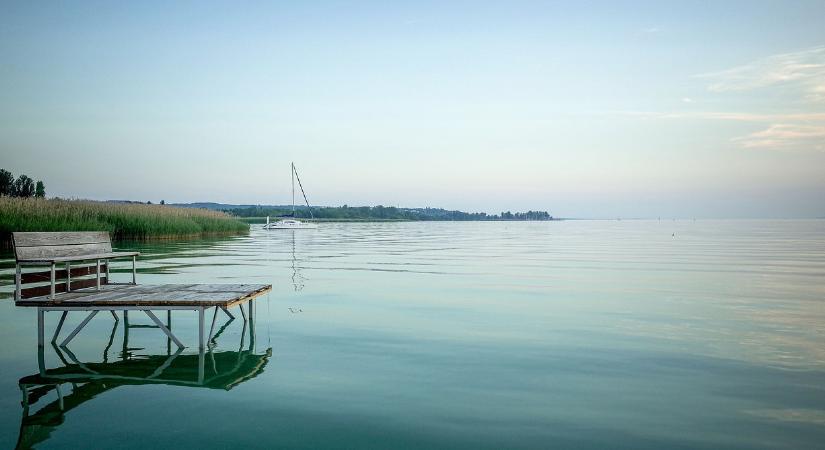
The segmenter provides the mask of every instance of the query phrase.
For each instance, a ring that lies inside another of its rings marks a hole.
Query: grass
[[[222,212],[191,208],[180,208],[163,205],[127,204],[79,200],[24,198],[16,198],[0,196],[0,239],[5,246],[10,245],[11,231],[108,231],[114,240],[168,239],[223,234],[240,234],[248,232],[249,225]]]

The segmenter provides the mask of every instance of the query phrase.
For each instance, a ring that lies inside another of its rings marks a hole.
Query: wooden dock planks
[[[16,306],[29,307],[48,307],[52,306],[71,307],[110,306],[114,307],[135,306],[157,307],[172,306],[205,307],[230,307],[250,300],[271,291],[271,285],[259,284],[162,284],[158,285],[104,285],[99,292],[93,288],[82,289],[59,295],[53,299],[46,296],[24,299],[16,301]]]

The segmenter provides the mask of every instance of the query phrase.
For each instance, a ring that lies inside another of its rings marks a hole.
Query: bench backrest
[[[104,231],[99,232],[12,232],[15,255],[17,261],[32,260],[47,258],[67,257],[108,253],[112,251],[111,242],[108,232]]]
[[[44,259],[108,253],[112,251],[109,233],[105,232],[12,232],[15,255],[17,262]],[[55,285],[54,294],[97,285],[99,272],[100,284],[108,284],[108,262],[102,263],[98,272],[97,261],[93,264],[85,263],[60,265],[54,272]],[[49,295],[52,291],[51,283],[52,278],[51,269],[45,271],[23,272],[18,268],[16,299],[21,299]],[[34,283],[35,287],[24,287]]]

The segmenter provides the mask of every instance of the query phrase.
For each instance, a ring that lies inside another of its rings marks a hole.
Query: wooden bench
[[[13,232],[13,243],[16,262],[16,281],[15,300],[40,296],[48,294],[52,300],[59,293],[69,292],[76,289],[94,286],[99,290],[101,285],[110,283],[109,270],[109,259],[132,257],[132,284],[136,284],[136,258],[140,252],[113,252],[108,232]],[[49,271],[23,273],[22,269],[27,266],[49,266]],[[24,288],[24,284],[41,283],[49,281],[50,285]],[[73,282],[72,278],[82,277],[95,274],[95,279],[80,279]],[[79,267],[72,268],[72,263],[81,263]],[[87,265],[91,261],[95,261],[94,265]],[[55,269],[59,263],[63,268]],[[66,280],[58,283],[57,279]]]
[[[99,311],[110,311],[117,321],[116,311],[122,311],[125,319],[130,310],[142,311],[173,341],[180,347],[185,347],[170,330],[172,310],[193,310],[199,312],[199,348],[205,346],[204,317],[206,309],[214,308],[209,338],[211,338],[219,308],[234,320],[229,308],[238,305],[245,321],[252,323],[253,299],[270,291],[272,285],[256,284],[186,284],[136,285],[136,258],[139,252],[113,252],[108,232],[14,232],[13,239],[16,262],[16,281],[15,304],[22,307],[38,307],[38,344],[41,349],[44,345],[44,312],[58,311],[63,313],[51,340],[55,343],[69,311],[86,311],[90,313],[60,345],[65,347]],[[111,283],[109,275],[109,260],[122,257],[132,257],[132,283]],[[24,267],[49,265],[49,271],[23,272]],[[167,310],[167,325],[163,324],[152,311]],[[25,284],[39,283],[38,286],[23,288]],[[58,270],[56,264],[65,264],[65,268]],[[249,314],[242,308],[247,303]]]

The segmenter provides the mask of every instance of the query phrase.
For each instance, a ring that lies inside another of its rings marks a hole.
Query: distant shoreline
[[[399,223],[422,222],[511,222],[515,223],[530,222],[544,222],[570,220],[565,218],[555,218],[539,220],[507,219],[481,219],[475,220],[471,219],[463,220],[437,219],[389,219],[367,218],[342,218],[338,219],[332,218],[305,218],[301,217],[300,221],[323,223]],[[264,224],[266,221],[266,217],[238,217],[238,219],[250,224]],[[270,220],[275,220],[275,217],[270,217]]]

